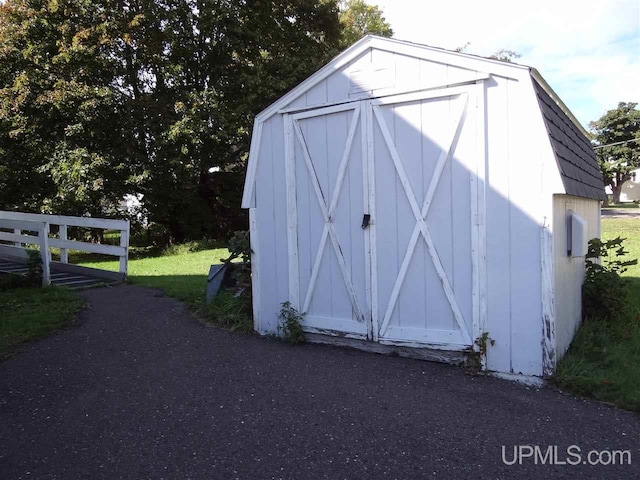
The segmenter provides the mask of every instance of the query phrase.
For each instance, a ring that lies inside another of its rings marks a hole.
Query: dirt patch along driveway
[[[288,346],[254,336],[238,335],[202,325],[178,302],[141,287],[125,286],[85,291],[89,306],[81,315],[80,325],[30,345],[14,358],[0,364],[0,478],[247,478],[327,479],[360,478],[640,478],[640,421],[636,415],[598,403],[574,398],[549,388],[535,389],[488,377],[467,376],[461,369],[439,364],[316,345]],[[557,446],[559,461],[565,460],[565,448],[575,444],[585,456],[589,450],[631,450],[632,465],[535,465],[533,457],[509,466],[502,462],[503,446],[508,461],[513,458],[513,448],[520,445]]]

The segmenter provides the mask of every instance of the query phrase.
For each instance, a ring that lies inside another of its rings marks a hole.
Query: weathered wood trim
[[[358,105],[354,110],[344,151],[340,160],[340,165],[338,169],[338,175],[329,207],[328,216],[331,221],[334,211],[340,197],[340,193],[349,162],[349,156],[351,152],[351,148],[360,116],[360,108]],[[329,234],[329,223],[325,222],[320,241],[311,273],[311,278],[309,282],[302,309],[303,312],[308,311],[313,295],[324,252]],[[336,112],[327,112],[331,114]]]
[[[366,101],[359,102],[361,107],[360,119],[360,130],[362,174],[363,196],[363,213],[370,215],[369,227],[364,232],[364,257],[365,279],[365,312],[367,327],[367,338],[373,339],[373,323],[372,310],[371,277],[372,273],[371,266],[371,224],[371,213],[369,195],[369,169],[367,135],[367,115],[368,105]]]
[[[464,363],[466,359],[466,350],[447,350],[421,345],[406,345],[396,344],[382,340],[380,343],[368,341],[363,339],[344,337],[346,336],[333,336],[325,334],[313,333],[306,333],[305,336],[310,343],[322,344],[355,349],[367,352],[388,355],[397,355],[403,357],[449,364],[456,365],[460,365]]]
[[[338,263],[344,281],[359,323],[365,321],[362,309],[359,304],[355,290],[351,281],[350,274],[336,235],[331,214],[330,207],[328,207],[323,193],[305,140],[298,122],[293,120],[293,128],[299,143],[302,149],[303,155],[311,182],[313,186],[323,218],[328,235],[331,240],[332,244]],[[297,257],[296,251],[296,277],[298,272]],[[353,134],[350,139],[353,140]]]
[[[326,242],[326,237],[332,233],[330,231],[333,227],[333,216],[338,203],[343,183],[347,170],[351,151],[358,123],[361,122],[361,108],[358,104],[354,110],[343,154],[340,163],[336,183],[328,210],[329,223],[325,223],[322,237],[311,279],[305,300],[305,306],[303,311],[306,312],[310,304],[313,292]],[[355,295],[355,290],[350,284],[350,276],[340,249],[337,253],[339,264],[341,257],[345,267],[343,274],[349,276],[348,288],[351,287],[350,292],[353,296],[354,307],[358,313],[359,306]],[[359,320],[365,317],[365,312],[360,312]],[[334,111],[327,111],[326,114],[335,113]]]
[[[250,243],[251,247],[251,264],[252,300],[253,316],[254,330],[259,332],[262,331],[261,322],[261,290],[260,286],[262,279],[260,269],[260,255],[258,229],[257,212],[256,208],[250,208],[249,213]]]
[[[542,361],[543,371],[543,375],[546,377],[552,376],[555,371],[557,359],[555,331],[554,278],[553,263],[554,259],[553,250],[553,235],[546,224],[541,229],[541,286],[542,290],[541,294],[542,304],[542,349],[543,357]]]
[[[397,174],[412,210],[416,221],[416,226],[422,234],[426,242],[431,259],[442,284],[445,295],[449,303],[456,321],[466,342],[470,345],[473,343],[461,310],[438,254],[423,216],[416,199],[407,175],[379,106],[373,104],[373,111],[394,164]],[[382,336],[389,325],[391,315],[405,274],[398,276],[385,315],[380,331]],[[456,126],[451,146],[446,155],[445,161],[454,146],[466,118],[467,102],[466,96],[460,117],[456,118]],[[426,205],[426,211],[428,212],[429,201]],[[405,273],[407,267],[403,261]]]
[[[326,247],[326,243],[329,234],[328,229],[329,229],[328,224],[325,224],[321,237],[320,243],[315,258],[310,279],[302,309],[302,312],[307,312],[313,297],[315,286],[319,272],[324,251]]]
[[[256,206],[255,195],[255,187],[256,177],[259,155],[259,151],[261,140],[264,121],[258,121],[256,118],[254,125],[250,146],[249,157],[247,163],[247,171],[243,191],[243,195],[241,203],[241,208],[252,208]]]
[[[334,113],[338,113],[350,110],[360,110],[360,102],[351,102],[347,103],[340,103],[312,109],[306,107],[305,111],[290,114],[295,121],[305,119],[328,115]]]
[[[452,90],[457,87],[472,85],[479,80],[488,79],[490,75],[482,73],[476,73],[467,79],[451,83],[433,85],[428,87],[407,91],[400,93],[393,93],[378,95],[372,97],[368,95],[366,97],[334,102],[327,102],[302,106],[287,108],[278,111],[279,114],[304,112],[334,106],[346,106],[370,100],[375,102],[380,101],[379,104],[390,103],[398,103],[412,100],[405,100],[401,98],[396,102],[394,98],[415,95],[419,96],[422,98],[429,98],[430,92],[442,92],[446,90]],[[437,93],[436,97],[441,96]]]
[[[420,91],[409,93],[391,95],[371,100],[374,106],[393,105],[431,99],[462,95],[468,95],[470,90],[475,83],[476,78],[474,77],[473,81],[465,82],[462,84],[454,87],[434,89],[427,91]],[[484,78],[485,74],[481,77]]]
[[[366,147],[363,151],[363,161],[367,166],[366,173],[368,177],[366,179],[368,190],[364,195],[368,195],[367,203],[370,216],[370,222],[368,230],[369,258],[364,263],[368,265],[370,282],[371,336],[372,340],[378,341],[380,328],[379,320],[378,287],[377,246],[377,227],[376,204],[375,157],[373,139],[373,116],[372,105],[370,101],[364,101],[364,114],[363,127],[366,143]]]
[[[488,324],[487,260],[486,217],[486,173],[487,151],[486,137],[487,133],[486,122],[486,94],[484,81],[477,81],[475,88],[476,134],[478,156],[475,167],[476,171],[471,173],[471,188],[472,210],[474,217],[472,224],[472,260],[473,282],[473,334],[476,339],[487,332]],[[486,368],[486,355],[481,359],[483,368]]]
[[[289,292],[289,301],[294,309],[300,310],[299,274],[297,226],[296,176],[294,136],[294,122],[290,115],[284,115],[284,137],[286,181],[287,205],[287,227],[288,249],[288,270]]]
[[[369,36],[371,39],[369,46],[374,49],[404,55],[411,57],[472,70],[494,74],[502,77],[514,79],[519,79],[524,71],[528,73],[529,67],[513,63],[509,63],[459,52],[442,49],[405,41],[375,36]]]

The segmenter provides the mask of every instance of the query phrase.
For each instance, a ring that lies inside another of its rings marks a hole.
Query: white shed
[[[386,38],[367,36],[256,116],[242,206],[250,209],[255,329],[262,334],[276,332],[281,304],[287,301],[305,315],[303,325],[312,339],[423,354],[438,359],[455,359],[472,350],[481,353],[487,371],[540,377],[552,373],[557,359],[565,352],[580,321],[580,298],[586,241],[600,232],[600,201],[606,196],[594,153],[582,127],[534,68],[518,65]]]

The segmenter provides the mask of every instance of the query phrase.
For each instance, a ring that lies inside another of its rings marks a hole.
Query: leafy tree
[[[368,4],[363,0],[344,0],[341,4],[341,9],[339,17],[342,30],[341,47],[346,48],[356,42],[366,34],[373,34],[386,37],[391,37],[393,33],[391,26],[385,19],[383,15],[383,11],[377,6]]]
[[[502,48],[487,57],[491,59],[502,61],[509,63],[513,63],[513,61],[521,57],[521,54],[515,51],[503,48]],[[466,53],[471,44],[471,42],[466,42],[465,44],[454,49],[455,52]]]
[[[249,0],[238,2],[223,0],[8,0],[0,6],[0,207],[74,214],[108,215],[125,193],[141,193],[149,219],[169,229],[172,239],[220,235],[243,227],[229,222],[242,216],[237,198],[240,182],[229,188],[229,181],[221,182],[216,177],[240,178],[246,159],[253,116],[328,60],[339,48],[341,33],[336,0]],[[219,175],[209,171],[218,166]]]
[[[95,9],[91,1],[29,2],[19,0],[6,2],[0,9],[0,161],[0,207],[9,208],[55,210],[71,213],[101,213],[103,205],[115,203],[125,190],[124,183],[127,176],[122,167],[126,157],[126,131],[119,120],[123,117],[124,99],[111,85],[118,65],[108,57],[109,33],[108,16],[104,10]]]
[[[619,203],[621,190],[624,183],[632,178],[631,171],[640,168],[640,112],[637,108],[637,103],[627,102],[629,103],[620,102],[617,108],[607,111],[599,120],[591,122],[589,126],[592,133],[597,157],[603,176],[606,185],[611,185],[614,203]]]
[[[512,50],[502,48],[498,50],[488,57],[488,58],[497,60],[509,63],[513,63],[515,59],[516,60],[522,56],[518,53]]]

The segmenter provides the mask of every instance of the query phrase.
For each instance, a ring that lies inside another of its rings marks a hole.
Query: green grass
[[[0,291],[0,304],[2,313],[0,317],[0,359],[6,358],[13,354],[22,343],[43,337],[53,331],[70,325],[83,304],[82,300],[72,292],[66,289],[50,287],[51,288],[20,288]]]
[[[612,325],[596,321],[587,321],[580,328],[567,354],[558,364],[555,380],[560,386],[575,393],[592,397],[598,400],[611,403],[623,408],[640,412],[640,265],[631,266],[624,275],[629,281],[631,293],[630,297],[631,305],[629,314]],[[620,236],[627,239],[624,243],[625,249],[629,252],[628,259],[640,258],[640,219],[602,218],[602,239],[610,239]]]
[[[151,256],[144,256],[130,259],[128,265],[128,281],[133,284],[146,286],[163,290],[167,295],[186,302],[192,306],[196,306],[204,301],[207,276],[211,264],[220,263],[220,259],[228,257],[228,250],[224,248],[194,251],[187,247],[172,247],[171,253],[160,255],[153,251]],[[94,256],[73,256],[69,259],[74,263],[95,268],[117,271],[118,267],[118,260],[101,260]]]
[[[627,203],[613,204],[610,204],[601,208],[606,209],[610,209],[629,208],[639,208],[640,206],[639,204],[631,202]]]
[[[161,252],[152,249],[135,251],[128,264],[128,283],[160,289],[167,295],[186,302],[190,309],[202,319],[233,331],[248,333],[253,330],[251,298],[246,295],[235,297],[232,293],[221,291],[210,305],[205,305],[205,290],[210,266],[229,256],[228,249],[222,248],[201,250],[210,246],[210,242],[192,242],[185,244],[173,246]],[[102,260],[97,256],[73,255],[70,260],[81,265],[116,271],[118,267],[118,261]]]
[[[130,254],[128,282],[135,284],[161,289],[167,295],[185,302],[206,320],[234,330],[251,331],[251,305],[247,297],[236,298],[225,292],[210,306],[204,306],[205,287],[210,266],[229,256],[227,248],[203,249],[211,246],[210,242],[192,242],[187,244],[175,246],[163,251],[152,248],[134,248]],[[2,312],[0,319],[0,359],[10,356],[21,343],[45,336],[51,331],[70,325],[82,305],[80,297],[67,289],[55,288],[19,288],[8,290],[0,290],[0,304]],[[119,269],[118,261],[103,256],[70,252],[70,261],[81,265],[115,271]]]

